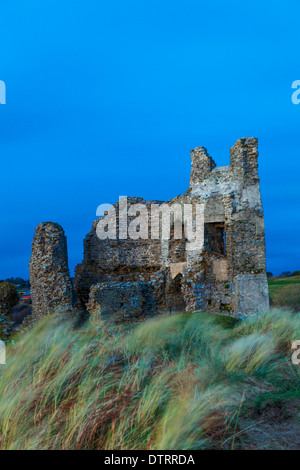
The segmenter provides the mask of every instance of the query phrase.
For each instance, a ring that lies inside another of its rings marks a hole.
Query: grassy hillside
[[[90,323],[78,329],[68,320],[56,317],[46,318],[31,330],[15,339],[15,344],[8,345],[7,366],[0,366],[0,449],[180,449],[300,448],[300,429],[297,415],[299,402],[300,367],[291,362],[291,342],[300,338],[300,315],[274,309],[259,318],[251,317],[234,324],[220,317],[197,313],[154,319],[133,327],[115,327]]]
[[[292,277],[282,278],[279,277],[268,279],[271,302],[272,305],[277,306],[289,307],[295,310],[300,310],[300,276],[290,276]]]

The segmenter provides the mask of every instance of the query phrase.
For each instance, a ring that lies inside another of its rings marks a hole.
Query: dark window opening
[[[224,223],[206,223],[204,232],[205,240],[205,250],[209,253],[214,253],[224,255],[226,255],[226,251],[225,230]]]

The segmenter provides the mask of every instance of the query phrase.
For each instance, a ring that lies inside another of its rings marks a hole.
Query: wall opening
[[[205,250],[209,253],[213,253],[222,255],[226,255],[226,246],[225,227],[224,223],[217,222],[219,223],[205,223],[204,233],[205,241]]]
[[[182,290],[182,275],[180,272],[171,282],[168,287],[167,294],[169,309],[169,313],[176,312],[185,312],[186,305],[185,302]]]

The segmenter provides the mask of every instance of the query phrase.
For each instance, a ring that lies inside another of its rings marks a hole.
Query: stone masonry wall
[[[98,283],[91,288],[87,309],[91,316],[97,316],[102,319],[115,321],[134,320],[155,315],[161,310],[164,299],[164,280],[162,276],[155,280],[147,282],[124,282],[120,283],[116,282]]]

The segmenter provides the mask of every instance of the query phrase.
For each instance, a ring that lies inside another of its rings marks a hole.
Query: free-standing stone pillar
[[[39,224],[36,230],[32,247],[32,255],[30,261],[30,273],[31,293],[33,308],[33,316],[40,317],[53,312],[58,308],[67,310],[72,308],[72,284],[69,272],[68,264],[67,243],[66,236],[60,224],[49,222]]]

